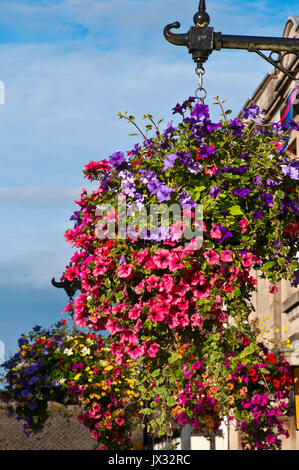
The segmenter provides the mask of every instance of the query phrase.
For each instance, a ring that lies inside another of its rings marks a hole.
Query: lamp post
[[[288,54],[295,54],[299,59],[299,39],[293,38],[282,38],[254,36],[224,35],[218,32],[214,32],[214,28],[210,27],[210,17],[206,11],[206,4],[205,0],[200,0],[198,9],[193,18],[194,24],[187,33],[183,34],[174,33],[170,30],[180,28],[180,22],[175,22],[167,25],[164,29],[164,36],[167,41],[175,45],[186,46],[198,68],[202,68],[202,64],[206,62],[211,53],[215,50],[219,51],[222,49],[241,49],[256,53],[293,80],[297,80],[295,74],[283,65],[283,58]],[[266,56],[262,51],[270,51],[270,55]],[[273,57],[273,53],[279,54],[275,60]]]

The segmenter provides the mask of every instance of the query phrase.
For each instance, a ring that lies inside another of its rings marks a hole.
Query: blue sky
[[[186,48],[176,47],[165,41],[162,31],[165,25],[174,21],[181,21],[180,33],[189,31],[198,2],[194,0],[0,0],[0,79],[5,83],[6,103],[0,106],[1,165],[0,208],[2,227],[0,234],[0,340],[4,341],[7,355],[16,351],[19,334],[28,332],[35,324],[49,326],[61,318],[60,314],[68,300],[63,290],[54,289],[50,283],[52,277],[59,279],[73,251],[64,241],[63,234],[71,224],[68,219],[76,208],[74,201],[79,195],[82,187],[90,187],[82,175],[83,166],[90,161],[105,158],[118,149],[129,150],[136,142],[128,134],[132,131],[125,122],[117,118],[118,111],[127,111],[140,118],[146,111],[167,122],[172,119],[171,108],[177,103],[192,95],[197,87],[193,61]],[[211,26],[224,34],[238,34],[281,37],[288,16],[299,14],[297,1],[269,0],[254,1],[218,0],[207,0],[207,9],[211,17]],[[226,51],[214,52],[206,64],[205,87],[209,93],[205,103],[212,105],[214,95],[219,95],[236,114],[272,67],[255,54],[244,51]],[[212,106],[212,116],[219,117]]]

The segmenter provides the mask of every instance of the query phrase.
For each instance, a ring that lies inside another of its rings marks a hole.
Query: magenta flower
[[[192,369],[199,370],[201,367],[201,362],[199,361],[194,361],[192,365]]]

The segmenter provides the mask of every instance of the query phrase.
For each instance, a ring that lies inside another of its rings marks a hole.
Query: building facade
[[[271,347],[277,350],[281,350],[292,366],[299,366],[299,295],[298,288],[292,287],[289,281],[282,281],[278,286],[278,292],[274,294],[269,294],[269,283],[265,280],[259,278],[258,288],[253,300],[256,311],[254,315],[258,321],[264,337],[268,339]],[[283,59],[283,66],[293,72],[298,79],[296,82],[276,68],[267,75],[243,107],[253,104],[259,105],[260,109],[270,116],[272,122],[278,122],[283,118],[289,98],[296,84],[299,84],[299,57],[294,54],[286,54]],[[296,429],[295,416],[293,414],[285,419],[285,425],[288,429],[291,438],[283,441],[283,449],[299,450],[299,433]],[[290,38],[299,38],[299,16],[289,16],[284,27],[283,37]],[[299,158],[299,131],[292,131],[287,148],[293,153],[294,158]],[[287,118],[299,123],[299,88],[297,94],[288,114]],[[238,449],[240,444],[237,432],[231,434],[231,449]],[[290,406],[291,413],[294,405],[291,401]]]

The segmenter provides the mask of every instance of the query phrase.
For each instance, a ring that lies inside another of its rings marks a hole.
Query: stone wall
[[[58,411],[59,406],[55,404],[50,404],[51,416],[46,424],[43,432],[28,438],[23,431],[23,421],[17,421],[15,417],[8,417],[5,406],[0,404],[0,451],[7,450],[94,450],[97,445],[95,440],[91,436],[91,431],[77,420],[76,407],[72,407],[62,408]]]

